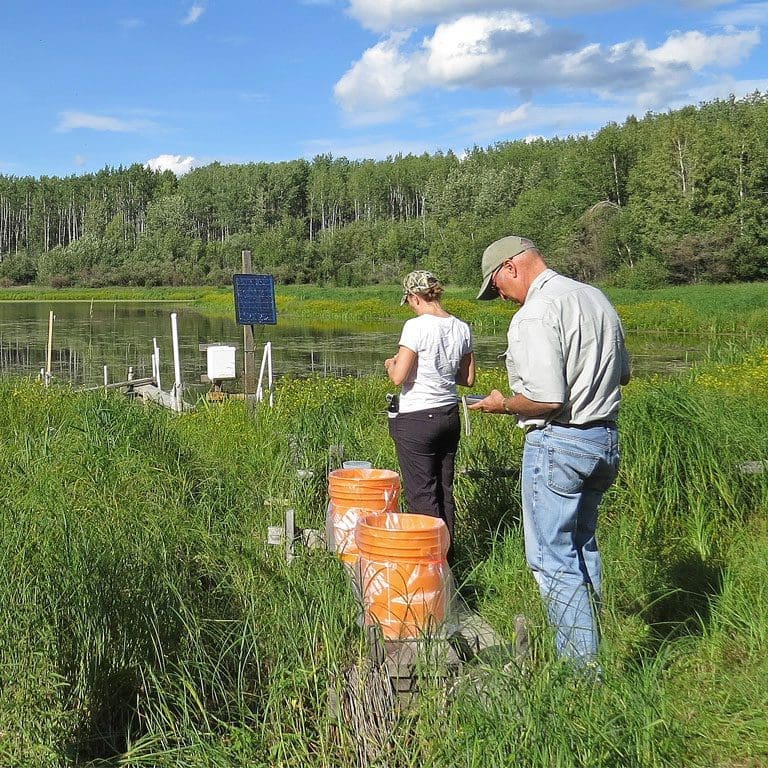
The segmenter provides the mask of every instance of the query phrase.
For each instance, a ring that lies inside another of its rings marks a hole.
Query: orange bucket
[[[329,501],[327,522],[328,541],[333,543],[333,549],[345,564],[355,566],[358,560],[358,550],[355,540],[354,531],[359,518],[377,512],[396,512],[398,508],[400,489],[400,479],[397,472],[384,469],[354,468],[344,468],[330,472],[328,478]]]
[[[443,520],[427,515],[390,513],[369,515],[359,520],[354,533],[359,553],[363,608],[366,625],[379,625],[386,639],[414,638],[445,620],[449,598],[450,571],[446,558],[449,545],[449,532]]]

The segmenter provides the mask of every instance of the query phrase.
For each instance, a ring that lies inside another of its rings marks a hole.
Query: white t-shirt
[[[401,389],[399,406],[400,412],[410,412],[454,404],[457,400],[455,379],[461,359],[473,349],[471,330],[468,325],[454,316],[442,317],[431,315],[422,315],[411,319],[404,324],[399,344],[415,352],[417,359]]]

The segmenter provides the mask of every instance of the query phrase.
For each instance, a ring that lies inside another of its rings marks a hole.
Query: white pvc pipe
[[[267,372],[267,384],[269,391],[269,404],[273,407],[273,393],[272,389],[273,383],[272,354],[272,347],[271,342],[267,342],[264,347],[258,380],[255,395],[257,403],[263,401],[263,387],[265,368]]]
[[[178,330],[177,317],[177,313],[171,313],[172,338],[173,346],[174,368],[174,385],[173,394],[176,404],[176,410],[181,411],[181,397],[182,385],[180,359]]]
[[[257,402],[261,402],[263,398],[263,386],[262,386],[265,363],[264,357],[262,357],[259,376],[255,392],[255,398]]]
[[[153,345],[154,349],[153,358],[153,374],[155,379],[156,385],[159,390],[162,390],[160,375],[160,353],[156,337],[153,337]]]
[[[52,351],[53,329],[55,317],[53,311],[49,311],[48,341],[47,345],[46,364],[46,375],[45,384],[47,386],[51,377],[52,363]]]

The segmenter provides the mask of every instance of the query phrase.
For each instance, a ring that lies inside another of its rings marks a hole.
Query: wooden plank
[[[85,392],[106,389],[124,388],[128,389],[146,385],[153,385],[155,380],[151,377],[146,377],[148,378],[135,379],[119,382],[115,382],[104,385],[104,384],[96,386],[79,388],[78,391]]]

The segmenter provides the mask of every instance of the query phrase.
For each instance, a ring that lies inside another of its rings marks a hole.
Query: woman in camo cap
[[[472,335],[468,325],[447,312],[441,304],[443,285],[431,272],[417,269],[404,278],[401,305],[407,304],[416,316],[405,323],[401,334],[398,353],[384,362],[385,369],[392,383],[401,387],[398,414],[389,420],[389,428],[396,447],[408,511],[440,517],[445,521],[453,542],[455,515],[453,491],[454,463],[461,432],[456,385],[473,386],[475,377],[475,364]]]

